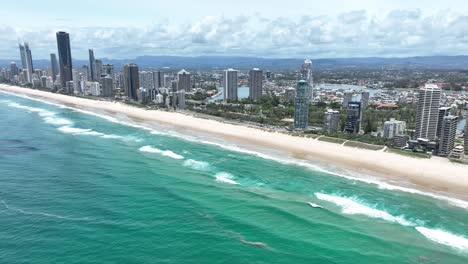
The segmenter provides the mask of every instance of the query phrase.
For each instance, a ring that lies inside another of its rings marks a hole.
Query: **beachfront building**
[[[467,154],[468,156],[468,121],[467,121],[465,125],[464,136],[464,146],[465,154]],[[468,118],[467,116],[466,120],[468,120]]]
[[[361,94],[361,103],[363,111],[365,109],[366,109],[369,104],[370,96],[370,95],[369,91],[363,91]]]
[[[440,101],[441,95],[441,89],[437,85],[433,84],[426,84],[425,87],[419,90],[418,99],[417,109],[416,114],[416,120],[415,139],[422,138],[430,140],[435,140],[437,133],[437,126],[439,114]]]
[[[343,92],[343,100],[342,104],[344,108],[347,108],[349,103],[352,101],[353,97],[353,91],[349,90]]]
[[[458,117],[456,116],[450,115],[444,117],[442,123],[441,135],[439,140],[439,144],[438,155],[443,156],[448,156],[454,148],[455,144],[456,130],[457,132]]]
[[[103,65],[102,66],[102,70],[101,75],[102,73],[101,77],[106,77],[104,76],[110,77],[114,82],[115,78],[114,68],[113,64],[105,64]]]
[[[93,48],[88,50],[89,54],[89,77],[91,81],[95,81],[95,60]]]
[[[339,127],[340,112],[335,110],[328,109],[325,113],[324,127],[324,131],[325,130],[329,132],[333,132],[338,131]]]
[[[298,82],[296,92],[295,100],[294,123],[294,129],[306,129],[308,125],[309,111],[309,90],[310,88],[307,82],[303,80]]]
[[[390,139],[397,135],[404,135],[406,128],[406,122],[402,121],[399,121],[393,118],[389,119],[391,120],[385,122],[384,124],[383,133],[383,137],[386,138]]]
[[[350,133],[358,133],[360,132],[361,124],[361,102],[349,102],[347,108],[347,115],[345,127],[344,131]]]
[[[439,138],[440,138],[441,134],[443,121],[444,117],[445,117],[451,114],[450,113],[451,107],[440,107],[438,113],[438,117],[437,130],[436,137]]]
[[[72,71],[72,61],[69,34],[61,31],[56,33],[58,51],[61,81],[62,87],[66,87],[66,83],[73,80]]]
[[[179,91],[183,90],[187,92],[190,92],[192,88],[191,83],[191,76],[190,72],[187,71],[183,69],[177,73],[177,90]]]
[[[137,91],[140,87],[139,76],[139,72],[138,65],[131,63],[133,64],[128,64],[124,66],[124,89],[127,97],[136,101],[138,100],[137,93]]]
[[[237,101],[238,99],[238,71],[233,69],[228,69],[223,72],[222,81],[222,85],[224,88],[223,95],[224,93],[224,100],[225,102],[229,100],[232,101]]]
[[[26,70],[23,82],[32,83],[33,75],[33,69],[32,54],[28,43],[25,42],[23,45],[19,44],[20,54],[21,55],[22,67],[23,70]]]
[[[454,160],[462,160],[464,157],[464,153],[465,149],[464,147],[459,145],[460,146],[457,146],[452,150],[448,156],[449,159]]]
[[[97,59],[96,59],[94,63],[94,67],[95,67],[94,69],[95,73],[94,71],[95,77],[94,75],[95,81],[99,81],[102,76],[101,77],[102,73],[102,66],[103,64],[101,60]]]
[[[53,81],[55,81],[59,72],[58,64],[56,54],[52,53],[50,54],[51,66],[51,73]]]
[[[249,98],[253,99],[254,100],[260,99],[262,97],[263,85],[263,71],[257,68],[255,68],[249,71]]]
[[[27,65],[26,60],[25,49],[24,45],[19,44],[20,56],[21,57],[22,69],[26,69]]]
[[[106,77],[102,77],[100,81],[101,85],[101,93],[100,95],[104,97],[113,97],[114,95],[114,83],[112,78],[108,76],[104,76]]]
[[[154,71],[153,74],[153,78],[154,88],[160,88],[164,87],[164,74],[160,71]]]
[[[154,84],[153,73],[148,71],[139,71],[139,77],[140,87],[144,88],[145,89],[150,89],[154,87]]]

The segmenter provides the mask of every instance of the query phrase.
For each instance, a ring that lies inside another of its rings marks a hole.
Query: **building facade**
[[[442,129],[443,121],[444,117],[445,117],[451,114],[450,113],[451,107],[440,107],[438,111],[438,119],[437,128],[436,137],[439,138],[440,138]]]
[[[134,64],[128,64],[124,66],[124,89],[127,97],[136,101],[138,100],[137,93],[138,89],[140,88],[139,75],[139,70],[138,65]]]
[[[352,133],[358,133],[360,132],[361,124],[361,102],[349,102],[348,104],[347,111],[347,115],[345,127],[345,132]]]
[[[69,34],[65,32],[56,32],[59,60],[60,72],[62,87],[66,87],[66,83],[73,80],[72,71],[72,63],[71,50],[70,45]]]
[[[229,101],[227,100],[233,101],[237,101],[238,99],[238,71],[233,69],[228,69],[223,72],[222,83],[223,89],[224,87],[223,93],[224,97],[224,101]]]
[[[257,68],[255,68],[249,71],[249,98],[253,99],[254,100],[260,99],[262,97],[263,85],[263,71]]]
[[[51,73],[53,81],[55,81],[57,77],[58,73],[59,75],[59,69],[56,54],[52,53],[50,54],[51,66]]]
[[[89,76],[91,81],[95,81],[95,60],[94,53],[93,49],[89,49]]]
[[[308,127],[309,111],[309,84],[304,80],[300,80],[297,85],[295,100],[294,99],[295,104],[294,119],[294,129],[305,129]]]
[[[339,124],[340,116],[340,112],[335,110],[327,110],[329,111],[325,112],[324,130],[325,130],[329,132],[334,132],[339,130]]]
[[[361,103],[363,111],[365,109],[366,109],[369,104],[370,97],[370,93],[367,91],[363,91],[361,94]]]
[[[455,140],[457,128],[458,121],[458,117],[456,116],[451,115],[443,117],[442,126],[441,135],[439,140],[439,144],[438,155],[447,157],[455,147]]]
[[[402,121],[394,120],[396,119],[392,118],[388,121],[384,122],[383,135],[384,138],[386,138],[390,139],[396,136],[397,135],[403,135],[405,134],[406,126],[406,122]]]
[[[353,99],[353,91],[349,90],[348,91],[344,91],[343,93],[343,97],[342,106],[346,109],[348,107],[349,101],[350,103]]]
[[[177,77],[177,90],[179,91],[183,90],[187,92],[190,92],[192,88],[191,83],[191,76],[190,72],[185,71],[187,70],[182,69],[182,70],[178,72]]]
[[[441,95],[441,89],[437,85],[431,84],[426,84],[425,87],[420,89],[418,96],[418,101],[416,113],[416,118],[415,139],[421,138],[431,140],[435,140],[437,135],[437,126],[439,114],[440,101]]]

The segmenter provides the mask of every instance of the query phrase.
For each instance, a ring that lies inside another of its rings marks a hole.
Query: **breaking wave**
[[[225,172],[220,172],[215,175],[216,181],[221,182],[227,183],[229,184],[238,185],[239,183],[233,180],[234,176],[232,174]]]
[[[178,159],[179,160],[184,159],[184,157],[173,152],[169,150],[160,150],[160,149],[149,146],[144,146],[139,149],[139,150],[143,152],[153,153],[157,153],[174,159]]]
[[[459,250],[468,251],[468,239],[464,237],[456,235],[440,229],[431,229],[424,227],[419,226],[415,228],[419,232],[424,236],[429,239],[437,243],[446,245],[454,248]]]
[[[189,159],[185,161],[183,165],[187,167],[190,167],[196,170],[205,171],[209,170],[210,165],[208,162],[193,160],[194,159]]]

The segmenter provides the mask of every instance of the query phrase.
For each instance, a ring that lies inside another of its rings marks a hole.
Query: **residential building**
[[[253,99],[254,100],[260,99],[262,97],[263,85],[263,71],[257,68],[255,68],[249,71],[249,98]]]
[[[369,91],[363,91],[361,94],[361,102],[363,111],[365,109],[366,109],[369,104],[370,96],[370,95]]]
[[[465,149],[462,145],[454,147],[454,148],[450,153],[448,156],[449,159],[454,160],[462,160],[464,157],[464,153]]]
[[[233,69],[228,69],[223,72],[222,82],[222,86],[224,87],[223,95],[224,93],[224,101],[229,101],[227,100],[233,101],[237,101],[238,99],[238,71]]]
[[[182,70],[178,72],[177,77],[177,90],[179,91],[183,90],[187,92],[190,92],[192,88],[191,83],[191,76],[190,72],[185,71],[187,70],[182,69]]]
[[[451,114],[450,113],[451,107],[440,107],[438,111],[438,119],[437,128],[436,137],[439,138],[441,137],[442,126],[444,117],[445,117]]]
[[[89,76],[91,81],[95,81],[95,60],[94,53],[93,49],[89,49]]]
[[[305,129],[308,127],[309,111],[309,87],[308,83],[304,80],[298,81],[296,92],[295,100],[294,123],[294,129]]]
[[[345,109],[347,108],[349,103],[353,100],[353,91],[349,90],[343,92],[343,100],[342,104]]]
[[[59,75],[59,69],[56,54],[52,53],[50,54],[51,66],[51,73],[53,81],[55,81],[57,77],[58,73]]]
[[[108,77],[110,77],[113,81],[115,80],[114,67],[112,64],[104,64],[103,66],[102,64],[102,68],[101,77],[107,76]]]
[[[418,96],[418,101],[416,113],[416,120],[415,139],[422,138],[430,140],[435,140],[437,133],[437,127],[440,103],[441,93],[441,89],[437,85],[433,84],[426,84],[425,87],[420,89]]]
[[[129,99],[138,100],[137,93],[137,91],[140,87],[139,76],[139,72],[138,65],[131,63],[133,64],[128,64],[124,66],[124,88],[126,95]]]
[[[60,73],[62,87],[66,87],[67,83],[68,82],[73,80],[72,71],[72,61],[69,34],[61,31],[56,33],[59,59]]]
[[[383,133],[383,137],[386,138],[390,139],[397,135],[403,135],[405,134],[406,126],[406,122],[402,121],[394,120],[396,119],[392,118],[390,120],[385,122],[384,124]]]
[[[347,117],[345,127],[345,132],[352,133],[358,133],[360,132],[361,124],[361,102],[349,102],[347,108]]]
[[[309,86],[308,93],[309,93],[308,96],[309,100],[312,100],[313,98],[313,85],[312,66],[312,62],[310,59],[306,59],[302,65],[301,70],[301,78],[306,81]]]
[[[100,81],[101,85],[101,91],[100,95],[103,97],[113,97],[114,95],[114,84],[113,79],[109,76],[104,76],[106,77],[102,77]]]
[[[442,126],[441,135],[439,140],[439,144],[438,155],[443,156],[448,156],[451,152],[455,146],[455,140],[457,128],[458,121],[458,117],[456,116],[451,115],[443,117]]]
[[[339,128],[340,112],[338,111],[329,109],[325,113],[324,130],[325,130],[329,132],[334,132],[339,130]]]

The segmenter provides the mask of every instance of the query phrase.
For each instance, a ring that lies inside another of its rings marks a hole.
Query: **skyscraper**
[[[25,47],[23,45],[19,44],[20,56],[22,64],[22,69],[26,69],[27,68],[25,51]]]
[[[114,96],[113,79],[108,76],[104,76],[106,77],[102,77],[100,81],[101,85],[101,91],[100,95],[104,97],[110,97]]]
[[[183,90],[187,92],[191,91],[191,74],[183,69],[177,73],[177,90],[179,91]]]
[[[465,154],[467,154],[468,156],[468,121],[466,121],[464,133],[464,148]],[[468,117],[465,119],[468,120]]]
[[[325,112],[324,130],[328,131],[329,132],[334,132],[338,130],[339,128],[339,126],[340,112],[335,110],[330,110],[330,109]]]
[[[138,100],[137,94],[137,90],[138,90],[140,85],[139,80],[139,70],[138,65],[131,63],[133,64],[128,64],[124,66],[124,89],[128,98],[135,100],[135,101]]]
[[[22,53],[21,57],[22,61],[23,64],[23,56],[24,58],[24,62],[23,69],[26,69],[26,73],[27,81],[28,83],[32,83],[33,73],[33,67],[32,54],[30,49],[28,43],[24,43],[24,46],[20,45],[20,52]]]
[[[437,128],[436,137],[439,138],[440,138],[441,134],[444,117],[445,117],[451,114],[450,113],[451,107],[440,107],[438,111],[438,119]]]
[[[66,87],[67,83],[68,82],[73,80],[72,73],[72,61],[69,34],[61,31],[56,33],[58,52],[59,57],[60,73],[62,87]]]
[[[369,91],[363,91],[361,94],[361,102],[363,111],[365,109],[366,109],[369,104],[369,101],[370,95]]]
[[[298,81],[296,92],[295,100],[294,123],[294,129],[306,129],[308,125],[309,107],[309,90],[310,88],[308,84],[305,80]]]
[[[257,68],[255,68],[249,71],[249,97],[254,100],[260,99],[262,97],[263,85],[263,71]]]
[[[450,116],[446,116],[443,118],[442,125],[441,134],[439,142],[439,149],[438,154],[441,156],[448,156],[455,146],[455,140],[457,128],[458,121],[458,117],[457,116],[449,115]]]
[[[154,71],[153,74],[153,78],[154,88],[159,88],[164,87],[164,74],[160,71]]]
[[[93,49],[89,49],[89,79],[90,77],[91,81],[95,81],[95,60],[94,53]]]
[[[112,64],[106,64],[102,65],[102,70],[101,75],[104,75],[111,78],[113,81],[115,80],[114,67]]]
[[[233,69],[228,69],[223,72],[222,84],[224,88],[224,101],[230,100],[233,101],[237,101],[238,99],[238,71]]]
[[[434,140],[437,135],[437,127],[439,111],[441,93],[441,89],[437,85],[431,84],[426,84],[425,87],[419,90],[417,110],[416,113],[416,124],[415,139],[422,138],[430,140]]]
[[[50,54],[51,62],[51,73],[53,81],[55,81],[59,72],[58,64],[56,56],[56,54],[52,53]]]
[[[103,65],[101,60],[97,59],[94,62],[94,75],[95,75],[94,77],[95,81],[99,81],[101,77],[102,73],[102,65]]]
[[[350,102],[348,103],[347,112],[347,117],[345,127],[345,132],[352,133],[358,133],[360,132],[361,124],[361,110],[362,110],[361,106],[361,102]]]
[[[343,92],[343,100],[342,104],[344,108],[347,108],[350,101],[351,102],[353,98],[353,91],[349,90]]]
[[[308,89],[309,95],[309,100],[312,100],[313,98],[313,86],[312,67],[312,62],[310,59],[306,59],[302,65],[301,70],[301,78],[307,82],[309,86],[309,91]]]
[[[10,69],[11,77],[13,78],[14,76],[19,74],[19,71],[17,66],[15,62],[11,62],[10,65]]]

